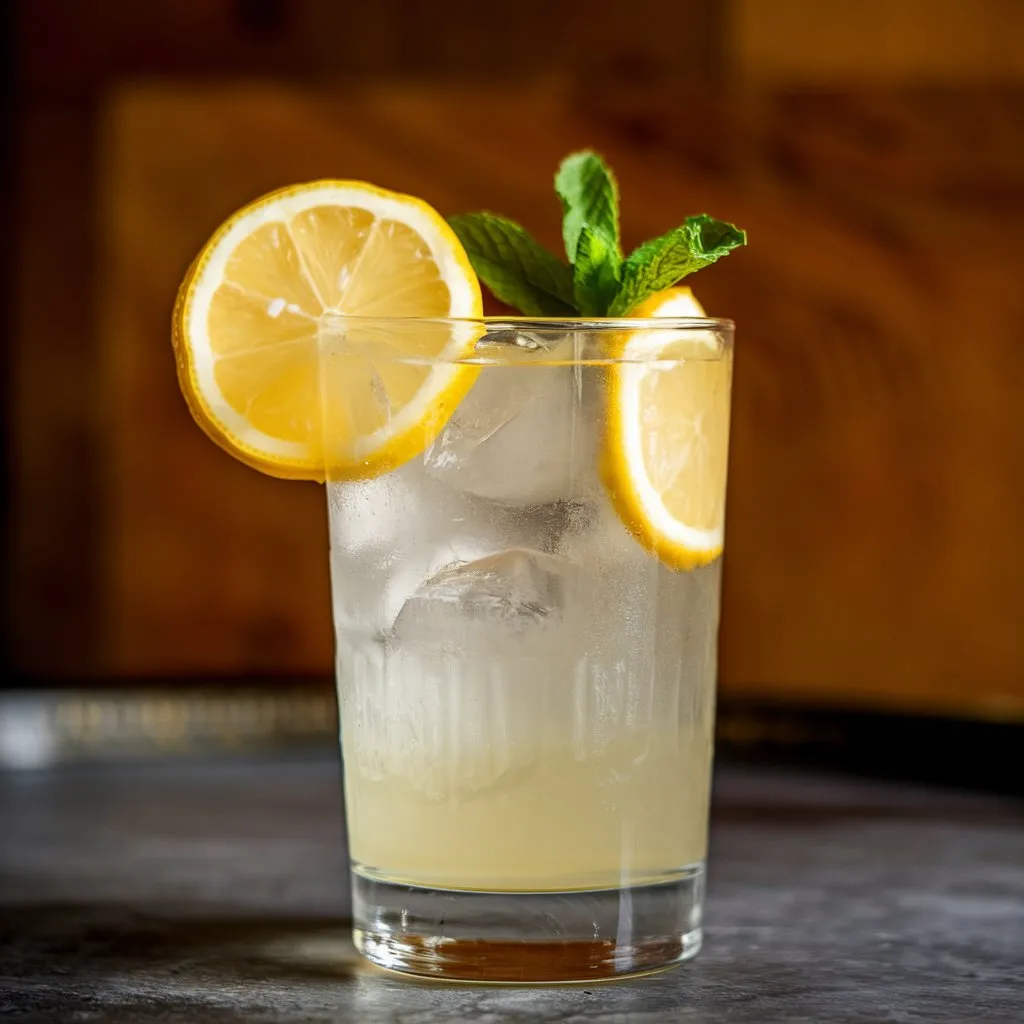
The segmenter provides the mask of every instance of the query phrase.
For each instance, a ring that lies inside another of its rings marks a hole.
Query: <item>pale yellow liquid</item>
[[[473,789],[470,765],[434,766],[435,776],[460,774],[467,786],[433,786],[424,773],[406,775],[362,772],[355,744],[346,747],[346,795],[352,857],[363,871],[390,881],[444,888],[503,890],[571,890],[636,885],[660,881],[705,858],[711,735],[655,728],[611,743],[579,760],[567,746],[546,746],[479,789]]]

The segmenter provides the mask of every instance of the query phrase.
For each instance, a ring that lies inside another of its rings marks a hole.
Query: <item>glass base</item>
[[[704,871],[702,864],[682,869],[672,879],[654,884],[586,891],[498,892],[432,889],[387,882],[353,871],[354,942],[358,950],[371,961],[386,969],[439,979],[500,983],[590,982],[631,976],[663,969],[691,958],[700,950]]]

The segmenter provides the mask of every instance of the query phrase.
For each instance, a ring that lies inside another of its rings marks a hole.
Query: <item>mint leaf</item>
[[[706,214],[686,218],[684,225],[639,246],[623,263],[621,285],[608,310],[610,316],[625,316],[649,295],[673,285],[686,276],[711,264],[746,242],[746,233],[729,223],[718,221]]]
[[[529,316],[570,316],[575,313],[572,270],[541,246],[524,228],[512,221],[487,212],[478,212],[450,217],[448,222],[460,240],[478,277],[499,300]]]
[[[576,306],[584,316],[603,316],[619,289],[620,282],[619,277],[620,259],[605,235],[586,226],[580,232],[577,244],[574,268],[574,293]]]
[[[685,226],[699,237],[699,243],[708,263],[714,262],[734,249],[745,245],[747,240],[746,232],[727,222],[717,220],[705,213],[686,218]]]
[[[579,238],[584,227],[589,227],[596,234],[603,236],[616,262],[622,259],[619,234],[618,189],[615,177],[599,155],[591,151],[582,151],[570,155],[562,161],[555,177],[555,189],[561,200],[563,209],[563,236],[566,254],[570,263],[576,263]]]

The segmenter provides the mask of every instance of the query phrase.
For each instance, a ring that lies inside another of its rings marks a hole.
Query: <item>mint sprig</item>
[[[681,226],[641,245],[623,259],[620,240],[617,180],[600,156],[592,151],[580,151],[563,160],[555,177],[555,188],[563,208],[563,236],[568,264],[545,249],[519,224],[491,213],[469,213],[450,218],[449,222],[462,243],[477,275],[499,300],[529,316],[626,316],[649,296],[670,286],[746,244],[746,232],[706,214],[688,217]]]

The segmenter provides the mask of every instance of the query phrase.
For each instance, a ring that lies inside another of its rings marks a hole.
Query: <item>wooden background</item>
[[[268,188],[319,175],[360,177],[422,196],[446,213],[487,204],[526,222],[549,244],[559,239],[550,172],[573,146],[602,149],[621,176],[625,242],[635,243],[702,209],[746,226],[753,243],[696,281],[706,308],[739,321],[722,650],[722,689],[734,695],[1024,718],[1024,78],[1024,4],[1011,0],[910,0],[648,3],[644,23],[612,1],[482,8],[463,0],[423,10],[392,1],[363,10],[325,1],[98,4],[90,16],[70,2],[21,3],[19,50],[20,237],[9,398],[13,489],[8,590],[14,668],[30,679],[329,673],[332,658],[322,489],[266,479],[225,457],[192,426],[174,379],[167,329],[174,290],[190,258],[224,215]]]

